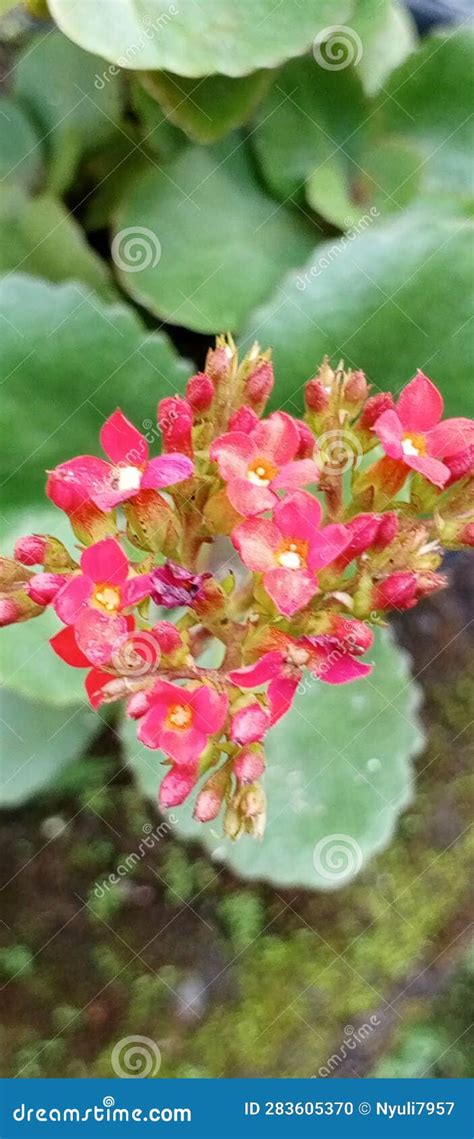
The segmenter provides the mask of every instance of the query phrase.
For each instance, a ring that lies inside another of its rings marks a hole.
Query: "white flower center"
[[[191,711],[189,707],[178,705],[171,709],[169,716],[169,720],[172,725],[178,728],[182,728],[188,726],[191,720]]]
[[[139,489],[141,480],[141,472],[138,467],[128,466],[117,468],[118,489],[120,492]]]
[[[299,554],[295,545],[291,545],[288,549],[282,552],[279,556],[279,562],[284,568],[295,569],[299,569],[303,563],[302,559]]]
[[[414,444],[412,439],[408,436],[402,440],[402,449],[404,454],[410,456],[416,456],[420,455],[420,451]]]
[[[247,474],[247,479],[256,485],[267,487],[271,480],[267,477],[268,473],[266,467],[260,466],[254,469],[250,469]]]

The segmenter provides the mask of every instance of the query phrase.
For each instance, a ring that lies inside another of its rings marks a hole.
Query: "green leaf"
[[[121,283],[133,298],[163,319],[203,332],[216,332],[222,329],[235,329],[247,315],[253,305],[268,295],[285,269],[302,263],[314,241],[312,229],[301,216],[280,208],[260,189],[243,146],[234,139],[223,148],[204,149],[191,146],[163,171],[152,169],[130,188],[117,217],[116,228],[119,257],[115,257]],[[140,272],[131,271],[126,255],[126,245],[120,254],[121,234],[132,234],[135,230],[142,234],[144,248],[143,267]],[[162,255],[152,257],[152,246],[159,240]]]
[[[48,607],[42,615],[29,621],[0,629],[0,678],[2,685],[28,698],[50,704],[63,705],[83,704],[85,700],[84,686],[85,670],[72,668],[59,659],[49,645],[49,640],[63,625],[56,617],[52,608]],[[73,552],[75,541],[68,520],[61,512],[50,505],[37,505],[33,508],[8,511],[2,527],[2,554],[13,556],[14,545],[18,538],[33,533],[54,535]]]
[[[55,282],[73,279],[82,283],[105,299],[113,299],[115,292],[107,266],[88,244],[80,227],[60,202],[45,195],[23,203],[18,197],[9,199],[6,204],[0,198],[0,220],[2,227],[2,243],[0,249],[0,274],[17,270]]]
[[[130,78],[130,91],[132,105],[139,121],[139,132],[142,146],[148,151],[162,159],[172,159],[187,145],[188,141],[185,134],[171,123],[168,116],[143,84],[147,77],[139,75]]]
[[[358,0],[354,16],[351,19],[351,28],[359,36],[362,48],[360,61],[357,65],[357,71],[365,91],[371,96],[382,88],[391,72],[401,64],[417,47],[417,38],[415,26],[411,16],[401,4],[387,0],[374,3],[374,0]]]
[[[72,183],[80,156],[102,147],[117,130],[122,110],[122,95],[120,75],[111,74],[102,60],[83,51],[58,32],[49,33],[29,40],[28,46],[16,61],[13,87],[16,97],[26,108],[41,130],[51,165],[48,180],[48,188],[63,191]]]
[[[274,0],[213,0],[200,0],[199,6],[192,0],[182,0],[175,5],[164,0],[103,0],[98,4],[91,4],[90,0],[48,0],[51,14],[63,31],[84,48],[102,55],[120,66],[140,70],[166,70],[178,75],[193,77],[218,73],[234,77],[248,74],[259,68],[272,68],[287,59],[305,52],[320,29],[345,19],[353,6],[344,0],[301,0],[276,4]]]
[[[267,735],[266,748],[268,764],[263,783],[268,799],[268,824],[262,844],[246,836],[234,845],[220,834],[222,820],[204,826],[191,820],[193,803],[172,810],[179,819],[175,829],[183,838],[201,841],[213,857],[244,878],[269,880],[274,885],[326,890],[345,886],[371,856],[389,843],[399,815],[412,798],[411,758],[420,750],[423,739],[417,718],[419,692],[411,680],[406,654],[396,647],[391,636],[383,631],[369,656],[376,666],[370,679],[337,688],[310,679],[296,698],[293,710]],[[136,726],[128,722],[122,728],[125,752],[142,790],[153,799],[165,769],[159,767],[160,755],[136,743]]]
[[[13,692],[5,690],[0,695],[0,733],[2,757],[2,779],[0,787],[0,806],[4,809],[17,807],[53,785],[58,774],[69,764],[80,756],[100,727],[100,719],[91,710],[81,707],[57,709],[50,706],[27,700]]]
[[[469,32],[461,31],[430,38],[394,72],[378,97],[370,100],[363,95],[356,67],[330,71],[308,59],[294,60],[282,70],[261,106],[257,126],[252,141],[265,178],[270,188],[285,202],[290,195],[302,201],[306,184],[309,204],[330,221],[344,226],[344,213],[353,221],[371,205],[376,205],[384,216],[415,198],[438,194],[466,197],[472,190],[472,167],[473,127],[465,106],[465,77],[474,67],[474,37]]]
[[[106,305],[89,290],[74,284],[53,285],[18,274],[0,280],[0,322],[2,329],[2,374],[4,384],[0,470],[5,492],[13,503],[30,503],[44,496],[45,470],[68,458],[83,453],[100,453],[98,434],[103,421],[118,406],[148,435],[153,449],[158,450],[158,434],[156,428],[156,404],[159,399],[180,389],[192,368],[179,358],[164,333],[147,334],[136,314],[124,304]]]
[[[303,386],[325,354],[364,370],[375,387],[397,391],[420,368],[429,374],[442,390],[448,415],[473,415],[474,397],[470,378],[472,366],[472,340],[468,333],[472,309],[472,225],[459,211],[456,215],[419,206],[370,229],[372,219],[369,211],[350,237],[333,238],[318,246],[302,271],[284,277],[271,299],[253,313],[241,338],[248,345],[257,337],[272,345],[277,379],[273,404],[297,412],[303,405]]]
[[[10,98],[2,97],[0,104],[0,179],[2,187],[19,185],[29,191],[39,181],[42,167],[42,146],[40,138],[25,110]]]
[[[272,71],[261,70],[241,78],[231,78],[220,75],[209,76],[198,83],[193,79],[176,76],[166,72],[155,72],[145,75],[142,80],[145,88],[159,103],[171,121],[183,130],[194,141],[201,143],[212,143],[242,124],[246,122],[271,83]]]

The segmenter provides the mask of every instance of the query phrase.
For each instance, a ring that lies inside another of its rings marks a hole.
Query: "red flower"
[[[308,669],[314,677],[330,684],[342,684],[363,678],[372,671],[372,666],[355,659],[353,655],[366,650],[367,644],[360,648],[351,639],[341,640],[333,636],[323,635],[296,639],[284,634],[277,634],[274,641],[279,647],[266,653],[255,664],[230,672],[229,679],[241,688],[256,688],[269,681],[268,693],[271,709],[271,724],[277,722],[290,708],[304,669]]]
[[[141,721],[137,737],[149,748],[159,748],[177,764],[188,766],[196,762],[207,745],[209,737],[221,731],[226,720],[228,709],[228,697],[208,685],[191,688],[180,687],[163,680],[158,680],[151,693],[151,706]]]
[[[93,456],[81,456],[61,464],[50,472],[47,487],[47,494],[53,502],[67,513],[73,512],[86,502],[91,501],[102,511],[108,511],[120,504],[134,498],[141,490],[162,488],[181,482],[193,473],[193,464],[189,458],[181,454],[164,455],[150,460],[148,444],[145,438],[121,412],[118,408],[104,424],[100,433],[102,447],[112,464]]]
[[[450,479],[451,471],[447,461],[465,453],[474,442],[474,423],[466,418],[454,418],[440,422],[443,410],[443,399],[437,388],[422,372],[418,372],[414,379],[404,388],[394,409],[385,410],[376,420],[372,429],[378,437],[389,457],[403,462],[405,466],[419,473],[436,485],[442,487]]]
[[[301,436],[297,425],[291,417],[283,413],[275,413],[266,420],[257,423],[248,434],[240,431],[231,432],[217,438],[210,447],[210,455],[218,464],[221,476],[228,483],[227,493],[232,506],[242,515],[254,515],[275,507],[279,500],[277,491],[281,489],[293,489],[318,481],[318,468],[312,459],[296,459],[301,443]]]
[[[109,662],[113,653],[128,632],[128,624],[123,611],[136,605],[150,594],[150,575],[137,575],[129,577],[129,563],[119,544],[113,538],[107,538],[84,550],[81,559],[81,573],[71,576],[55,597],[54,606],[57,614],[66,625],[74,626],[75,638],[79,648],[94,665],[103,665]]]
[[[236,527],[232,534],[232,540],[246,566],[253,571],[263,573],[265,588],[281,613],[289,617],[308,603],[317,591],[318,585],[315,571],[328,565],[340,555],[350,541],[350,534],[343,525],[333,523],[319,530],[322,512],[319,502],[308,493],[299,491],[278,502],[272,521],[258,518],[248,519]]]

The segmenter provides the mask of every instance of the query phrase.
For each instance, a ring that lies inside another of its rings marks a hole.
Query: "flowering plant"
[[[48,471],[47,496],[68,516],[81,550],[77,561],[54,536],[33,534],[18,540],[13,558],[1,558],[0,623],[6,625],[37,617],[51,604],[64,627],[50,640],[53,650],[70,666],[87,670],[85,688],[92,707],[123,699],[128,716],[138,722],[138,738],[146,747],[163,751],[167,769],[158,792],[161,807],[177,806],[199,785],[194,814],[201,823],[215,819],[225,804],[224,829],[233,839],[245,832],[262,837],[265,823],[265,800],[260,780],[265,768],[264,737],[289,709],[305,670],[324,683],[337,685],[364,679],[371,671],[372,626],[383,624],[390,609],[406,610],[446,583],[439,571],[443,549],[474,545],[474,524],[469,509],[474,463],[474,423],[461,417],[442,421],[443,399],[433,383],[419,371],[395,401],[388,392],[371,394],[363,372],[331,368],[327,359],[305,387],[305,420],[282,411],[264,415],[275,380],[269,352],[261,353],[257,344],[240,363],[232,338],[219,337],[206,358],[205,370],[190,377],[185,396],[161,400],[157,415],[164,454],[150,459],[147,440],[118,409],[103,425],[100,442],[108,460],[85,454]],[[220,648],[221,664],[211,668],[201,663],[204,650],[212,643]]]

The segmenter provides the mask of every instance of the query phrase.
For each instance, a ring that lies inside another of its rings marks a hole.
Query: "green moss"
[[[253,891],[238,891],[218,903],[217,912],[223,919],[228,931],[233,948],[237,953],[242,951],[254,941],[260,933],[264,922],[264,907],[258,895]]]

